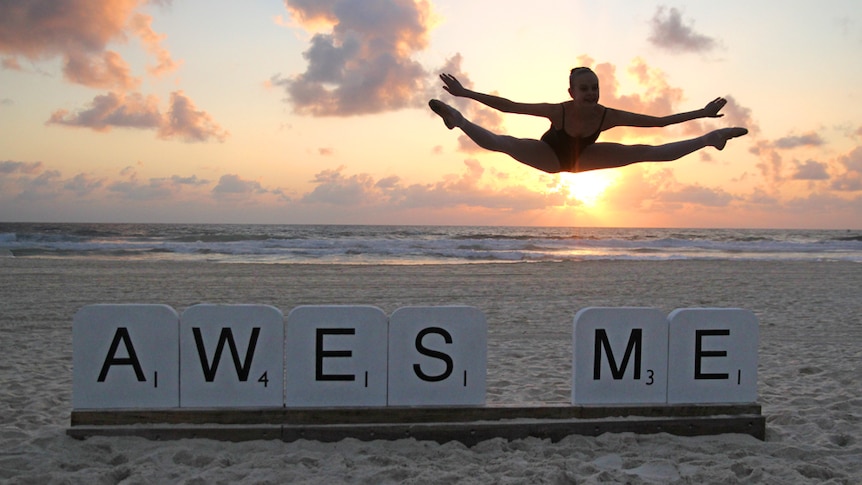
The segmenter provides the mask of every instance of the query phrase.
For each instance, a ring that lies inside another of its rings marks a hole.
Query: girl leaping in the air
[[[590,68],[580,67],[571,70],[569,93],[573,99],[560,104],[540,103],[517,103],[501,97],[476,92],[465,88],[453,75],[440,74],[445,90],[454,96],[470,98],[502,112],[530,115],[548,118],[552,125],[540,140],[518,138],[493,133],[465,119],[459,111],[436,99],[429,101],[430,108],[442,118],[448,129],[459,128],[478,145],[486,149],[505,153],[520,162],[548,173],[584,171],[625,166],[633,163],[651,161],[672,161],[710,145],[721,151],[728,140],[749,133],[746,128],[726,128],[713,131],[697,138],[655,146],[649,145],[626,145],[614,143],[595,143],[602,131],[618,126],[645,127],[660,127],[701,118],[716,118],[724,115],[718,113],[727,102],[724,98],[716,98],[700,110],[659,117],[634,113],[605,107],[599,104],[599,84],[597,75]]]

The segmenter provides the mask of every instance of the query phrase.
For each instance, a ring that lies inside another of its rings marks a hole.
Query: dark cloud
[[[171,181],[176,184],[180,185],[199,186],[206,185],[210,183],[210,181],[205,179],[200,179],[195,175],[184,177],[176,175],[171,177]]]
[[[695,32],[691,26],[683,24],[681,12],[675,8],[668,8],[664,6],[659,6],[650,22],[652,30],[648,38],[649,42],[660,48],[675,52],[692,52],[703,53],[712,51],[718,46],[718,42],[712,38]]]
[[[64,62],[63,70],[66,80],[94,88],[127,90],[136,88],[141,80],[132,75],[126,61],[117,53],[107,48],[113,42],[123,43],[131,36],[139,36],[146,50],[157,59],[156,65],[150,72],[159,73],[175,68],[175,64],[166,50],[159,45],[163,37],[153,31],[148,16],[133,13],[147,1],[143,0],[17,0],[0,2],[0,53],[5,54],[3,66],[18,66],[17,58],[22,57],[34,61],[61,57]]]
[[[164,115],[159,111],[157,98],[153,96],[145,97],[139,93],[112,93],[96,96],[88,107],[74,113],[64,110],[55,111],[46,123],[75,127],[88,128],[97,131],[106,132],[113,128],[155,129],[161,139],[179,139],[189,142],[203,142],[211,140],[224,141],[229,134],[217,124],[207,112],[197,110],[193,102],[182,91],[171,93],[171,102],[169,112]]]
[[[416,0],[379,0],[371,2],[360,0],[285,0],[285,5],[294,20],[310,30],[324,26],[330,30],[325,33],[315,33],[308,49],[302,54],[308,63],[305,72],[286,78],[277,75],[270,80],[272,84],[283,87],[296,112],[316,116],[345,116],[374,113],[420,106],[428,99],[428,73],[412,56],[426,47],[430,20],[430,7],[428,2]]]
[[[140,182],[135,179],[124,181],[117,181],[107,186],[108,190],[126,199],[135,200],[159,200],[166,199],[172,196],[175,192],[175,187],[165,179],[161,178],[153,178],[146,182]]]
[[[828,180],[829,176],[826,163],[818,162],[811,160],[809,160],[803,163],[795,162],[795,172],[792,176],[793,179],[798,180]]]
[[[212,190],[214,196],[218,198],[231,197],[243,197],[268,192],[256,181],[242,179],[239,175],[233,174],[226,174],[221,177],[218,183]]]
[[[105,180],[99,179],[95,179],[88,175],[83,173],[77,175],[71,179],[67,180],[63,185],[63,189],[73,192],[76,196],[83,197],[95,191],[103,186]]]
[[[0,161],[0,174],[11,174],[15,173],[28,174],[33,174],[42,170],[43,166],[42,162],[30,162],[10,161]]]
[[[818,133],[811,132],[803,135],[788,136],[776,140],[775,146],[780,149],[787,149],[796,148],[802,146],[820,146],[825,143]]]
[[[125,199],[142,201],[155,200],[164,200],[175,196],[187,186],[195,187],[209,184],[209,181],[199,179],[196,175],[186,176],[174,175],[170,177],[155,177],[142,181],[138,179],[137,173],[133,167],[126,167],[119,172],[126,180],[116,181],[107,185],[106,189],[110,192],[120,196]]]
[[[862,191],[862,174],[858,173],[847,173],[835,178],[831,185],[832,190],[850,192]]]
[[[14,189],[8,192],[17,194],[13,197],[20,201],[34,201],[49,200],[56,197],[56,185],[61,179],[61,173],[57,170],[51,169],[47,169],[43,171],[28,173],[17,178],[12,185]]]

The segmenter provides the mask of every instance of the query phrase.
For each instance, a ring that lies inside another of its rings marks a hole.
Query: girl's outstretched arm
[[[541,103],[520,103],[498,96],[481,93],[465,88],[453,75],[444,73],[439,76],[444,84],[444,90],[457,97],[465,97],[479,102],[489,107],[502,112],[529,115],[550,118],[557,113],[557,104]]]
[[[662,127],[701,118],[716,118],[724,116],[718,113],[727,103],[726,99],[720,97],[711,101],[702,109],[693,111],[658,117],[613,109],[608,110],[603,128],[606,129],[616,126],[649,127]]]

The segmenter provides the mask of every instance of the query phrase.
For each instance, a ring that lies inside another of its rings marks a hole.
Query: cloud
[[[835,178],[830,187],[834,190],[839,191],[853,192],[858,191],[862,191],[862,174],[858,173],[847,173]]]
[[[360,0],[285,0],[285,5],[292,18],[297,24],[310,31],[323,27],[328,31],[315,33],[311,39],[309,47],[303,54],[308,64],[305,72],[284,79],[279,74],[271,79],[271,84],[283,87],[296,113],[317,116],[346,116],[375,113],[421,106],[428,98],[427,72],[412,56],[427,46],[431,17],[430,3],[424,0],[379,0],[371,2]]]
[[[616,74],[616,65],[605,63],[595,65],[594,69],[600,80],[602,102],[615,108],[640,113],[663,115],[673,113],[676,105],[684,99],[682,89],[670,85],[664,72],[659,69],[650,67],[642,58],[634,58],[626,70],[638,80],[638,93],[630,94],[619,94],[618,89],[619,84]],[[585,66],[592,65],[592,59],[583,59],[588,62]]]
[[[23,177],[16,181],[19,189],[16,199],[24,201],[32,201],[53,199],[56,196],[54,188],[56,184],[61,178],[61,173],[56,170],[47,170],[34,177]]]
[[[795,162],[796,168],[795,172],[792,176],[793,179],[798,180],[829,180],[829,175],[827,171],[827,164],[810,160],[803,163]]]
[[[71,179],[67,180],[63,185],[63,189],[73,192],[76,196],[81,197],[87,196],[103,186],[105,180],[99,179],[95,179],[88,175],[83,173],[77,175]]]
[[[173,175],[169,177],[152,177],[142,181],[138,179],[137,173],[133,167],[129,166],[122,169],[119,174],[127,179],[119,180],[105,185],[106,190],[111,194],[118,196],[126,200],[139,201],[179,202],[178,194],[186,187],[195,187],[209,185],[209,181],[200,179],[195,175],[187,176]]]
[[[159,45],[164,38],[152,31],[148,16],[133,14],[136,9],[146,4],[147,0],[56,0],[49,2],[41,0],[18,0],[0,3],[0,53],[6,54],[3,66],[16,66],[18,56],[34,61],[60,57],[64,60],[63,73],[68,81],[94,88],[127,90],[136,88],[140,83],[140,79],[132,75],[126,61],[116,52],[108,49],[109,44],[116,42],[124,43],[130,35],[139,37],[147,51],[156,57],[157,63],[152,72],[163,72],[175,67],[168,52]]]
[[[116,92],[96,96],[87,108],[74,113],[64,110],[55,111],[46,123],[74,127],[86,128],[105,133],[113,128],[150,129],[157,131],[159,138],[166,139],[178,138],[188,142],[204,142],[213,139],[223,142],[229,134],[217,124],[207,112],[197,110],[194,104],[182,91],[171,93],[171,104],[168,113],[164,115],[159,111],[158,100],[155,96],[144,96],[139,93],[131,93],[127,94]]]
[[[82,55],[77,53],[68,56],[64,68],[64,75],[68,81],[94,88],[117,88],[125,90],[134,89],[140,85],[140,79],[131,75],[129,67],[119,54],[113,51],[106,51],[102,53]]]
[[[256,181],[242,179],[239,175],[233,174],[227,174],[222,176],[217,184],[212,191],[213,195],[217,198],[242,198],[257,194],[267,193],[268,191],[262,187],[260,183]]]
[[[197,186],[208,185],[211,181],[204,179],[200,179],[195,175],[185,177],[174,175],[170,179],[174,184],[181,185]]]
[[[663,192],[657,194],[656,199],[663,202],[689,204],[707,207],[724,207],[730,204],[734,199],[732,195],[720,188],[710,188],[696,184],[682,187],[675,191]]]
[[[345,167],[341,166],[336,169],[328,169],[315,174],[313,181],[315,188],[303,196],[301,201],[305,203],[317,203],[352,206],[369,204],[382,201],[384,194],[370,174],[358,174],[346,177],[342,173]]]
[[[159,138],[169,139],[178,137],[188,142],[203,142],[208,141],[212,138],[222,142],[226,139],[229,133],[214,122],[211,116],[204,111],[198,111],[191,99],[181,91],[171,93],[171,107],[159,130]]]
[[[841,162],[846,167],[848,171],[856,172],[862,174],[862,147],[857,147],[846,156],[842,157]]]
[[[53,113],[47,123],[76,127],[90,128],[96,131],[106,132],[113,128],[124,128],[155,129],[163,124],[162,116],[158,108],[158,100],[153,96],[145,97],[138,93],[125,94],[121,93],[108,93],[94,98],[89,108],[73,113],[63,110],[59,110]]]
[[[162,34],[158,34],[151,28],[152,16],[141,14],[135,14],[130,24],[131,29],[137,34],[146,50],[156,59],[156,64],[148,67],[148,72],[157,77],[176,69],[178,65],[172,58],[169,51],[160,44],[166,36]]]
[[[316,186],[299,201],[308,204],[322,204],[346,208],[378,208],[388,210],[431,209],[435,211],[463,207],[474,209],[495,209],[510,212],[520,212],[543,209],[566,204],[566,194],[545,194],[519,185],[496,188],[485,184],[485,170],[478,161],[468,160],[464,162],[466,169],[461,175],[451,174],[434,183],[404,185],[398,176],[390,176],[377,180],[369,174],[344,175],[344,166],[319,172],[312,181]]]
[[[498,111],[472,101],[466,98],[453,97],[441,90],[438,91],[443,93],[443,98],[462,112],[466,118],[488,130],[495,133],[504,133],[502,114]],[[455,54],[438,71],[454,75],[468,89],[473,89],[473,83],[468,73],[464,72],[461,66],[463,58],[460,54]],[[458,138],[458,149],[463,152],[472,153],[485,151],[464,134],[460,134]],[[429,109],[427,114],[436,118],[442,126],[442,122]],[[436,93],[427,97],[436,97],[440,95]],[[434,82],[441,82],[436,77]]]
[[[675,8],[668,8],[664,6],[659,6],[650,22],[652,29],[648,41],[657,47],[674,52],[686,52],[705,53],[714,50],[718,45],[718,41],[710,37],[695,32],[690,25],[684,25],[680,11]]]
[[[783,137],[775,141],[775,147],[781,149],[790,149],[805,146],[820,146],[824,144],[824,142],[820,135],[814,132],[811,132],[806,134]]]
[[[28,162],[10,161],[0,161],[0,174],[11,174],[15,173],[28,174],[33,174],[42,170],[43,166],[42,162]]]
[[[857,147],[847,155],[838,159],[845,169],[844,173],[834,179],[831,186],[832,190],[843,191],[862,191],[862,147]]]
[[[119,174],[128,178],[107,184],[106,189],[112,194],[117,195],[124,199],[136,201],[144,201],[165,200],[176,194],[177,187],[169,178],[151,178],[143,182],[138,180],[137,173],[133,167],[124,167]]]

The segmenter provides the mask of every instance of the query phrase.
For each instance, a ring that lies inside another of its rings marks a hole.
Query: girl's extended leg
[[[596,143],[583,149],[578,160],[577,172],[592,170],[620,167],[639,162],[658,162],[673,161],[708,146],[722,150],[729,139],[747,134],[747,130],[743,128],[723,128],[697,138],[655,146],[649,145],[625,145],[613,143]]]
[[[516,138],[511,136],[496,134],[482,127],[471,122],[463,117],[460,112],[437,100],[432,100],[429,104],[432,110],[442,117],[448,129],[458,127],[472,140],[481,147],[488,150],[505,153],[520,162],[548,173],[556,173],[560,171],[560,165],[556,155],[548,145],[540,140]]]

